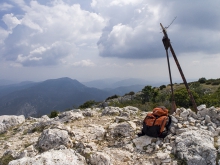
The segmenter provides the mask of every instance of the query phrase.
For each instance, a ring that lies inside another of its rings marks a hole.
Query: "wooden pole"
[[[168,54],[168,50],[166,49],[167,60],[169,73],[170,83],[171,87],[172,101],[170,114],[174,114],[172,113],[175,112],[176,108],[176,106],[174,98],[173,86],[171,72],[169,58]]]
[[[189,96],[193,105],[193,107],[196,113],[197,111],[197,106],[192,94],[190,90],[187,82],[184,75],[179,63],[174,51],[171,44],[165,29],[160,22],[160,25],[163,31],[164,35],[164,36],[163,40],[166,51],[167,51],[167,50],[169,47],[172,54],[177,66],[183,81],[187,90]]]

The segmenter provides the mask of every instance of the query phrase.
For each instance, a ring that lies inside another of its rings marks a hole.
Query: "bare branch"
[[[169,26],[168,26],[164,28],[167,29],[170,27],[177,17],[177,15],[172,21]]]

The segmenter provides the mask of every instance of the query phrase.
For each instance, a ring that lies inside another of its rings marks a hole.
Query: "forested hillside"
[[[106,101],[109,105],[123,107],[129,105],[135,106],[142,110],[146,111],[150,110],[154,107],[159,105],[163,105],[169,108],[171,107],[171,85],[169,84],[167,85],[162,85],[159,87],[153,87],[148,85],[144,87],[141,91],[136,93],[132,92],[128,93],[123,96],[114,95],[106,99]],[[219,107],[220,105],[220,79],[207,79],[203,77],[198,80],[199,81],[189,82],[188,85],[192,93],[197,105],[198,106],[202,104],[206,104],[208,107],[212,106]],[[192,107],[192,104],[187,91],[185,87],[184,83],[177,83],[173,84],[175,102],[177,106],[178,107]]]

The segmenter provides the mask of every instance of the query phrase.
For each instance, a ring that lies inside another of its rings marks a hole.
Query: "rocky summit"
[[[210,107],[208,108],[204,105],[199,105],[197,114],[190,109],[181,108],[177,108],[175,113],[171,115],[172,121],[169,135],[164,139],[145,136],[138,137],[137,134],[142,130],[142,122],[148,112],[144,112],[135,107],[128,106],[123,108],[115,107],[76,109],[69,111],[61,112],[56,118],[50,118],[44,115],[40,118],[36,118],[20,116],[0,116],[0,164],[19,165],[27,164],[28,165],[37,165],[41,164],[50,165],[175,165],[179,164],[200,165],[208,165],[220,164],[220,149],[218,149],[220,145],[220,108]]]

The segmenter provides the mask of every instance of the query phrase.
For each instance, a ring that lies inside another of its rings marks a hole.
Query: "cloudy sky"
[[[220,68],[220,14],[219,10],[220,0],[205,1],[197,0],[193,1],[189,0],[182,1],[172,0],[167,1],[161,0],[47,0],[1,0],[0,5],[0,79],[4,79],[22,81],[26,80],[39,81],[53,78],[68,77],[82,81],[88,81],[97,79],[112,78],[118,77],[123,78],[140,78],[148,80],[169,81],[169,78],[166,55],[162,42],[163,33],[161,33],[160,22],[166,27],[169,26],[167,31],[173,47],[187,80],[202,78],[220,78],[219,72]],[[174,82],[182,79],[170,52],[170,60]]]

